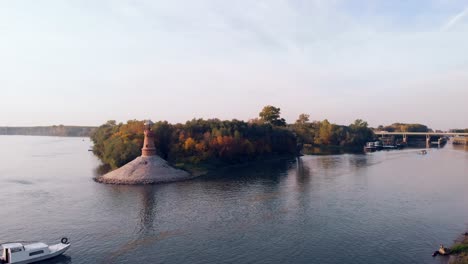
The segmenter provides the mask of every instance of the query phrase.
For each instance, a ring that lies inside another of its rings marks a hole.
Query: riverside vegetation
[[[188,121],[184,124],[171,124],[166,121],[160,121],[155,123],[152,128],[155,135],[155,144],[158,155],[177,167],[191,171],[198,168],[203,168],[207,169],[264,159],[297,155],[303,146],[333,147],[342,148],[362,148],[366,141],[374,140],[375,136],[372,130],[365,121],[359,119],[348,126],[333,124],[327,120],[310,122],[308,114],[301,114],[295,123],[288,125],[280,115],[280,108],[272,106],[265,106],[259,114],[258,118],[251,119],[247,122],[238,120],[200,119],[195,119]],[[99,127],[92,133],[91,138],[94,143],[93,152],[101,161],[112,169],[120,167],[134,159],[141,154],[141,147],[143,143],[143,121],[131,120],[125,124],[109,121]],[[410,125],[410,130],[419,129],[420,125]]]
[[[297,152],[297,139],[293,132],[287,128],[285,124],[281,124],[282,119],[270,116],[261,120],[246,122],[237,120],[227,121],[222,121],[218,119],[194,119],[183,124],[171,124],[166,121],[160,121],[155,123],[152,128],[155,135],[155,146],[157,150],[157,154],[179,168],[184,168],[190,170],[194,167],[219,166],[241,163],[263,158],[282,156],[294,156]],[[114,121],[110,121],[99,127],[91,137],[94,143],[93,152],[106,164],[113,168],[120,167],[140,155],[143,141],[143,121],[132,120],[124,124],[118,124]]]

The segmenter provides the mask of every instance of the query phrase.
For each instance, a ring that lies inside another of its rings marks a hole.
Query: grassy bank
[[[451,248],[451,253],[454,255],[451,258],[449,263],[454,264],[468,264],[468,237],[466,234],[458,240],[457,241]]]

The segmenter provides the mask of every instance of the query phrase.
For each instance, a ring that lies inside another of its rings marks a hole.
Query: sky
[[[346,125],[359,118],[367,121],[371,126],[386,125],[396,122],[423,123],[434,129],[468,128],[468,0],[249,0],[223,1],[216,0],[126,1],[120,0],[84,1],[16,1],[0,1],[0,126],[67,125],[99,125],[109,120],[124,122],[130,119],[177,122],[184,122],[193,118],[254,119],[265,105],[280,107],[282,116],[292,124],[301,113],[308,113],[312,120],[324,120]]]

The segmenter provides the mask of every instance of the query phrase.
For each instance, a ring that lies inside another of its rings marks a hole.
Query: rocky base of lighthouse
[[[96,181],[109,184],[150,184],[185,180],[195,177],[185,171],[177,169],[169,165],[168,162],[158,156],[140,156],[120,168],[117,169],[106,174],[95,178]]]

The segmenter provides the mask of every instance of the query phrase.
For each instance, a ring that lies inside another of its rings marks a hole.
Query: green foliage
[[[172,139],[173,130],[173,126],[166,121],[160,121],[156,123],[155,123],[152,128],[155,135],[155,146],[157,150],[158,155],[159,155],[166,160],[170,151]]]
[[[426,126],[421,124],[413,124],[397,123],[391,124],[393,125],[382,127],[378,127],[381,129],[379,130],[390,132],[428,132],[429,130],[430,129]]]
[[[127,124],[119,124],[117,125],[115,121],[109,121],[95,130],[91,137],[92,141],[94,142],[93,153],[101,159],[104,163],[109,165],[113,168],[119,167],[131,161],[141,153],[141,147],[143,143],[143,121],[132,120],[127,122]]]
[[[457,243],[451,247],[451,254],[455,254],[456,255],[453,261],[449,262],[451,263],[458,264],[467,264],[468,262],[468,238],[465,236],[463,240],[463,241]]]
[[[158,155],[174,164],[184,164],[184,167],[189,167],[195,164],[231,164],[249,161],[259,158],[272,155],[296,155],[298,143],[323,146],[335,146],[346,147],[363,146],[365,142],[373,139],[374,135],[367,123],[359,119],[349,126],[342,126],[331,123],[327,120],[310,122],[308,114],[301,114],[295,124],[285,127],[285,121],[280,116],[280,109],[272,106],[266,106],[260,114],[260,120],[253,120],[246,122],[237,120],[225,121],[217,119],[195,119],[188,121],[184,124],[171,124],[166,121],[161,121],[154,124],[152,128],[155,135],[155,144]],[[94,144],[93,152],[106,164],[114,168],[120,167],[140,155],[143,141],[143,121],[131,120],[125,124],[109,121],[95,130],[91,137]]]
[[[286,122],[285,119],[280,117],[280,108],[275,107],[270,105],[266,106],[265,106],[259,114],[260,119],[266,123],[270,124],[274,126],[286,126]]]
[[[320,145],[329,145],[332,143],[333,137],[332,139],[333,134],[333,130],[337,129],[326,119],[322,121],[317,132],[316,131],[316,136],[314,142],[315,144]]]
[[[170,124],[165,121],[155,123],[152,128],[155,135],[155,145],[159,155],[174,164],[220,163],[227,164],[249,161],[263,156],[276,155],[295,155],[297,146],[296,138],[292,132],[288,129],[267,124],[247,123],[239,120],[223,121],[216,119],[194,119],[183,124]],[[140,155],[143,138],[143,122],[133,120],[121,125],[109,122],[99,127],[91,137],[94,143],[94,152],[104,163],[109,165],[113,168],[119,167]]]
[[[360,119],[357,119],[354,123],[349,126],[349,131],[348,138],[346,144],[354,146],[363,146],[366,142],[370,140],[374,137],[374,133],[372,131],[368,126],[368,123]]]
[[[453,246],[452,245],[451,252],[455,254],[464,253],[468,253],[468,244],[464,243],[458,243]]]
[[[309,122],[309,116],[305,114],[301,114],[295,124],[290,126],[297,136],[300,143],[305,144],[319,146],[361,147],[368,141],[373,140],[374,136],[373,132],[368,126],[367,122],[359,119],[349,126],[342,126],[330,123],[329,120]]]

